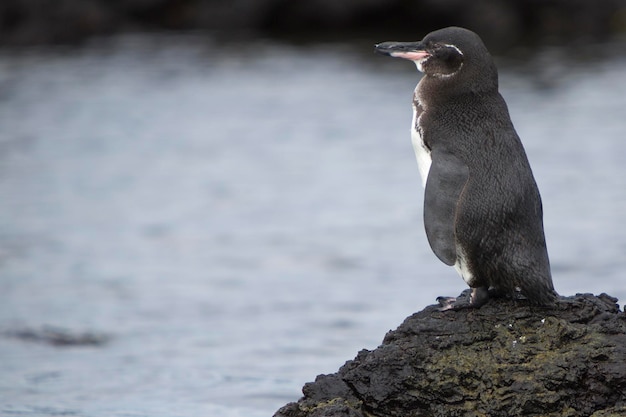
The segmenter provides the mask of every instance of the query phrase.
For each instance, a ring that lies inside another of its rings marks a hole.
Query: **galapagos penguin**
[[[446,297],[438,297],[442,310],[482,306],[492,295],[515,296],[518,291],[534,305],[550,306],[556,300],[544,234],[541,198],[524,149],[511,121],[506,103],[498,91],[498,75],[494,61],[479,36],[470,30],[457,27],[449,27],[429,33],[423,40],[416,42],[384,42],[375,46],[376,52],[413,61],[423,76],[414,91],[411,137],[424,187],[424,222],[428,241],[435,255],[444,263],[454,267],[471,289],[469,301]]]

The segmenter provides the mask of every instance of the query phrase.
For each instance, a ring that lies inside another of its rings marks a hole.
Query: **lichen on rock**
[[[440,312],[436,306],[430,306],[406,319],[398,328],[386,335],[381,346],[371,351],[363,350],[335,374],[318,376],[315,381],[304,386],[302,399],[281,408],[273,417],[340,417],[400,416],[404,417],[535,416],[558,417],[567,416],[626,416],[626,315],[620,310],[616,299],[607,295],[578,294],[570,297],[560,297],[554,308],[536,308],[523,301],[492,300],[482,308]]]

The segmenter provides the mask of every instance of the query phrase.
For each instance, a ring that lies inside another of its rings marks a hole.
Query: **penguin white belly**
[[[428,175],[432,161],[430,152],[424,143],[418,128],[417,112],[414,107],[412,126],[411,129],[411,136],[413,148],[415,153],[423,186],[425,187]]]
[[[457,243],[457,258],[455,263],[454,268],[457,272],[470,287],[473,285],[474,280],[474,276],[469,269],[462,250],[461,251],[459,247],[459,243]]]
[[[421,135],[419,128],[419,118],[417,110],[414,103],[413,121],[412,119],[411,136],[412,144],[414,149],[423,186],[426,186],[428,175],[432,162],[430,151],[426,146]],[[457,242],[457,258],[453,267],[466,283],[471,286],[474,280],[474,275],[469,269],[463,252],[460,248],[460,246]]]

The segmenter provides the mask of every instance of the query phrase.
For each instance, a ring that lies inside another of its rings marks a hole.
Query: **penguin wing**
[[[445,151],[434,149],[431,153],[432,163],[429,172],[425,189],[424,210],[424,221],[427,237],[432,250],[441,261],[448,265],[454,265],[457,257],[455,234],[455,226],[457,207],[460,196],[469,177],[469,168],[465,163],[455,156]]]

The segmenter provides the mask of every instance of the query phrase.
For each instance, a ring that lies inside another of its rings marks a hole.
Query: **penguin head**
[[[471,91],[497,89],[497,71],[492,58],[479,36],[470,30],[457,27],[449,27],[429,33],[423,40],[415,42],[384,42],[375,46],[375,51],[389,56],[403,58],[413,61],[420,72],[424,73],[428,82],[434,82],[441,87],[463,86]]]

